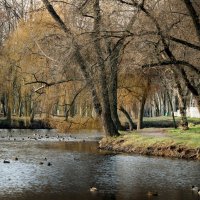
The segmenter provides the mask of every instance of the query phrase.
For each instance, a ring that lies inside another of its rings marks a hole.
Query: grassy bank
[[[159,134],[152,135],[152,129],[146,129],[142,132],[133,131],[128,133],[122,132],[119,137],[109,137],[103,138],[100,142],[100,148],[120,152],[130,152],[142,154],[147,155],[152,155],[159,156],[172,157],[190,159],[196,159],[200,160],[200,125],[196,125],[191,127],[188,131],[183,131],[179,129],[158,129],[154,128],[155,132],[159,132]],[[148,135],[148,130],[150,130],[149,133]]]

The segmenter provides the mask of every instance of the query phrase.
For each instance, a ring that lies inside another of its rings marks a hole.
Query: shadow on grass
[[[144,128],[148,128],[152,127],[153,128],[173,128],[174,126],[173,121],[171,117],[155,117],[151,118],[144,118],[144,124],[143,122]],[[196,125],[200,124],[200,118],[188,118],[188,123],[191,124]],[[177,126],[179,125],[180,121],[180,117],[176,117],[176,122]]]

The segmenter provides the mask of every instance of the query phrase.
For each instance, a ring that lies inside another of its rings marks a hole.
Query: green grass
[[[169,144],[173,143],[173,139],[169,138],[161,137],[147,136],[143,136],[137,133],[132,133],[134,134],[127,135],[122,138],[125,140],[123,145],[126,146],[143,147],[158,146],[171,145]]]
[[[191,129],[184,131],[180,129],[171,129],[168,134],[176,143],[184,145],[188,147],[195,148],[199,147],[200,149],[200,125],[198,125],[194,126],[189,128]]]
[[[130,133],[122,132],[121,131],[121,135],[118,137],[114,137],[108,138],[106,139],[115,144],[119,144],[124,147],[132,146],[135,147],[139,147],[144,148],[153,146],[158,147],[162,147],[166,146],[167,147],[173,145],[179,145],[184,146],[188,148],[200,148],[200,125],[197,125],[190,128],[190,129],[186,131],[182,131],[181,129],[165,129],[166,131],[165,136],[163,137],[154,136],[142,135],[136,131],[128,132]]]

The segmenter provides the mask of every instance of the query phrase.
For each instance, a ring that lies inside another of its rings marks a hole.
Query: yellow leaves
[[[119,104],[127,105],[131,105],[130,106],[137,102],[141,97],[143,95],[144,91],[147,86],[147,75],[144,76],[140,71],[134,70],[136,71],[132,74],[120,74],[119,80],[119,84],[118,95]]]

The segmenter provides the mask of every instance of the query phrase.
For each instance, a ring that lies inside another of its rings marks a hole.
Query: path
[[[164,128],[146,128],[142,129],[138,131],[136,131],[142,135],[147,136],[165,137],[167,137],[166,130],[168,129]]]

